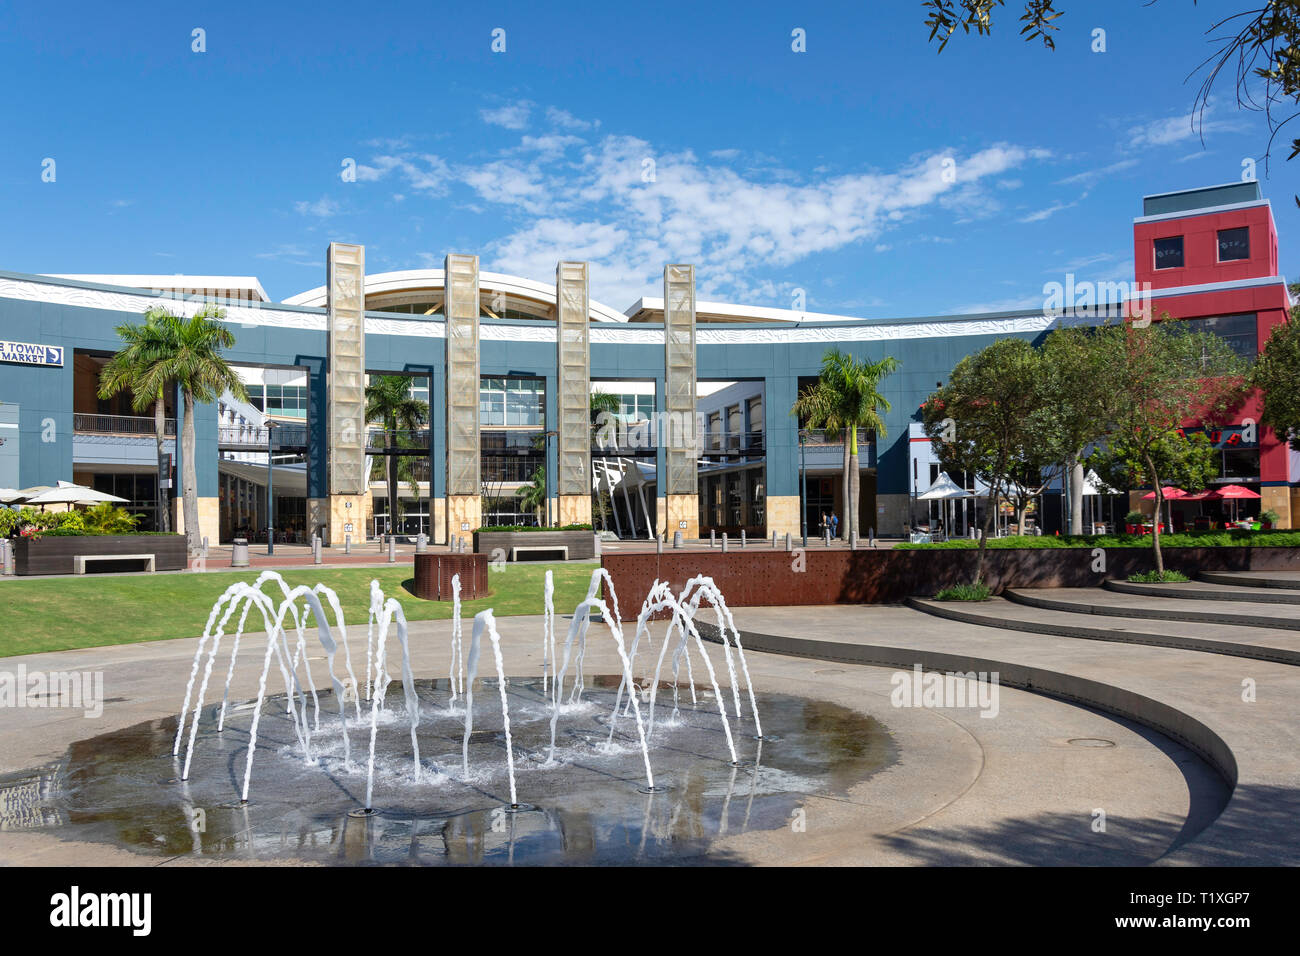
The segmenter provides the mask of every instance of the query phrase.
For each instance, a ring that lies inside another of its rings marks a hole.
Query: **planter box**
[[[461,587],[460,595],[463,601],[488,596],[488,561],[486,556],[477,554],[449,554],[430,552],[414,554],[413,592],[417,598],[428,600],[449,601],[453,599],[452,577],[459,575]]]
[[[15,571],[17,575],[74,574],[74,557],[83,556],[92,559],[97,555],[154,554],[155,571],[184,569],[187,565],[185,535],[112,535],[50,536],[38,538],[17,538],[10,540],[14,550]],[[111,562],[110,567],[116,570],[138,570],[137,565],[130,562]]]
[[[722,553],[715,550],[605,555],[601,562],[613,580],[621,602],[642,601],[655,579],[666,581],[678,593],[693,575],[711,575],[730,606],[767,606],[901,603],[910,597],[929,597],[945,587],[972,581],[977,559],[977,550],[809,550],[801,554],[775,550],[769,546]],[[997,549],[987,551],[984,580],[995,593],[1007,588],[1086,587],[1154,568],[1151,548],[1105,548],[1106,571],[1094,571],[1092,549]],[[1195,577],[1197,571],[1300,570],[1300,547],[1163,548],[1165,567]]]
[[[568,548],[568,559],[589,559],[595,557],[595,533],[591,530],[574,530],[570,531],[504,532],[473,532],[473,551],[490,556],[499,549],[503,552],[506,560],[512,560],[513,548]]]

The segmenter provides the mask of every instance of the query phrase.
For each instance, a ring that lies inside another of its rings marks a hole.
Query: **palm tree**
[[[618,395],[596,388],[591,391],[589,402],[592,419],[592,423],[595,424],[600,413],[617,414],[621,407],[621,399]]]
[[[818,382],[798,397],[791,413],[808,419],[810,426],[847,431],[845,445],[846,492],[844,497],[846,513],[842,525],[845,539],[859,532],[860,465],[857,437],[858,429],[870,429],[883,438],[887,434],[882,413],[890,411],[891,405],[878,390],[881,379],[897,370],[900,364],[896,358],[888,356],[875,363],[859,359],[832,346],[824,355]]]
[[[233,347],[235,335],[221,323],[226,313],[216,306],[206,306],[190,318],[179,317],[162,308],[150,309],[145,326],[123,325],[117,329],[130,350],[132,341],[142,340],[147,343],[141,353],[143,364],[138,382],[143,395],[160,396],[166,386],[173,384],[181,390],[183,415],[181,436],[183,513],[188,550],[192,556],[200,551],[196,469],[194,412],[196,403],[212,403],[226,390],[242,401],[248,401],[247,389],[220,351]]]
[[[382,422],[385,437],[386,463],[386,481],[389,511],[389,532],[395,533],[395,522],[398,515],[398,492],[399,480],[397,456],[393,452],[398,446],[398,429],[414,432],[427,423],[430,409],[426,402],[413,398],[410,393],[410,378],[402,375],[381,375],[373,377],[365,389],[366,409],[366,422]]]
[[[546,471],[544,465],[538,467],[531,476],[529,483],[520,489],[521,493],[520,502],[523,509],[532,510],[540,522],[540,513],[546,502]]]
[[[154,412],[158,484],[157,488],[158,530],[166,532],[170,531],[170,516],[161,484],[165,471],[165,456],[166,426],[164,392],[167,383],[154,394],[147,392],[141,385],[145,371],[158,351],[161,335],[155,324],[157,318],[167,310],[154,306],[145,312],[145,325],[124,324],[116,328],[118,335],[127,344],[112,357],[101,372],[98,396],[106,400],[126,391],[131,391],[133,410],[143,413],[152,405]]]

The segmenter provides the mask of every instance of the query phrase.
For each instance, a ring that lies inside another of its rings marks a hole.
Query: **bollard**
[[[599,534],[594,534],[593,551],[595,557],[601,557],[603,554],[603,541]]]
[[[792,538],[791,534],[787,532],[785,536],[785,551],[789,552],[793,550],[793,545]]]
[[[201,554],[204,559],[208,558],[209,550],[209,538],[205,535],[202,540],[202,547]]]
[[[875,532],[874,527],[870,527],[868,534],[868,543],[870,548],[875,548]]]
[[[743,550],[746,546],[747,542],[747,537],[746,530],[742,528],[741,537],[741,546]]]
[[[656,537],[656,554],[663,554],[663,548],[664,542],[661,537]]]
[[[849,537],[849,547],[851,551],[856,551],[858,547],[858,536],[856,530],[851,530]]]
[[[322,542],[320,537],[313,535],[313,557],[314,563],[318,565],[323,563]]]
[[[0,541],[0,547],[3,551],[3,574],[7,576],[14,576],[14,554],[11,542],[7,538]]]
[[[346,555],[351,553],[351,534],[345,534],[345,549],[344,553]]]
[[[773,550],[777,550],[777,531],[773,529],[772,536],[772,546]]]
[[[235,538],[233,542],[232,549],[231,567],[249,567],[249,558],[248,541],[244,538]]]
[[[673,549],[679,549],[683,547],[683,535],[681,531],[675,531],[673,539]]]
[[[721,539],[721,549],[722,553],[728,553],[728,534],[724,532]]]
[[[427,552],[428,537],[424,533],[420,533],[417,537],[416,546],[416,553],[422,554]]]
[[[831,543],[831,538],[829,528],[823,532],[824,544],[825,547],[829,548]]]
[[[710,531],[710,547],[713,548],[716,546],[716,530],[711,528]]]
[[[388,563],[395,563],[395,536],[390,535],[387,537],[388,549]]]

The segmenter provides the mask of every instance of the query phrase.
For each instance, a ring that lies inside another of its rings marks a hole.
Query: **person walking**
[[[839,519],[833,510],[829,518],[829,525],[831,538],[835,540],[838,536]]]

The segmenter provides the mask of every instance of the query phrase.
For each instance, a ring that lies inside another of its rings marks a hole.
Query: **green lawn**
[[[192,638],[201,634],[213,603],[227,587],[239,580],[254,582],[259,571],[248,572],[192,573],[51,578],[0,581],[0,657],[48,651],[176,638]],[[489,573],[490,597],[463,603],[465,617],[489,607],[499,616],[541,614],[543,609],[544,574],[549,568],[554,573],[556,614],[570,613],[585,596],[595,564],[513,564]],[[421,601],[411,594],[411,568],[322,568],[280,569],[290,586],[322,583],[338,592],[348,627],[366,626],[370,581],[377,579],[387,596],[399,599],[409,620],[443,619],[451,616],[451,602]],[[263,589],[279,602],[279,588],[273,583]]]

